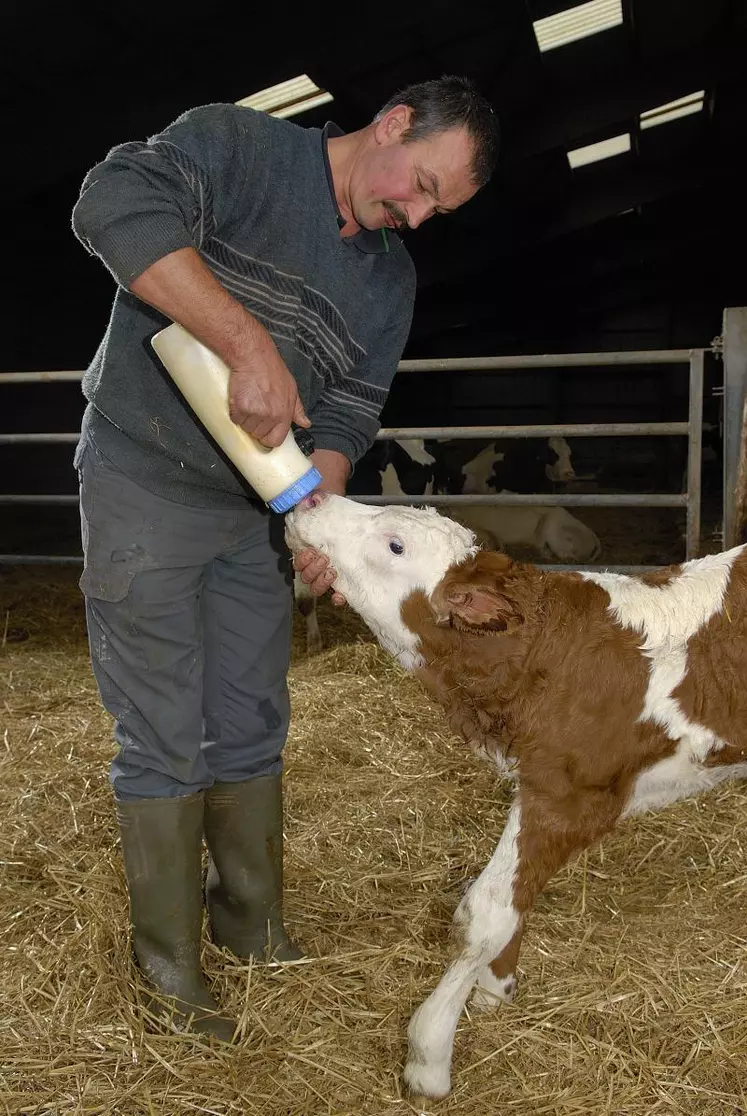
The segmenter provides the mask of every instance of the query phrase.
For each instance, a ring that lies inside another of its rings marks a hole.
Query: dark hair
[[[410,126],[402,138],[404,142],[413,142],[452,128],[465,127],[473,142],[474,151],[471,170],[474,182],[480,187],[486,183],[494,171],[498,156],[500,133],[498,119],[490,104],[469,79],[451,75],[445,75],[440,78],[409,85],[395,93],[379,111],[374,119],[379,119],[397,105],[405,104],[413,110]]]

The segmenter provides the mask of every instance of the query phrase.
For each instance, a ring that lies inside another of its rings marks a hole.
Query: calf
[[[433,489],[433,469],[435,458],[425,450],[423,441],[419,439],[403,439],[399,441],[390,439],[375,442],[356,465],[347,487],[348,493],[352,495],[382,495],[382,479],[385,474],[390,477],[396,476],[403,492],[412,495],[419,495]]]
[[[484,546],[502,548],[522,545],[533,548],[543,558],[557,558],[563,563],[587,563],[597,558],[601,550],[600,540],[592,530],[564,508],[556,506],[515,506],[459,505],[453,516],[473,531],[479,543]]]
[[[608,573],[548,572],[475,547],[470,531],[428,509],[373,508],[315,493],[288,517],[289,546],[313,545],[328,555],[339,574],[335,585],[404,667],[415,672],[471,747],[512,778],[516,793],[494,855],[460,903],[454,916],[453,958],[438,986],[413,1015],[409,1029],[410,1051],[404,1077],[413,1093],[442,1098],[450,1091],[450,1065],[456,1024],[471,991],[476,1008],[487,1008],[515,996],[517,959],[526,916],[545,883],[568,859],[605,835],[623,818],[662,806],[747,773],[747,546],[635,577]]]
[[[593,561],[600,553],[601,543],[594,532],[562,507],[461,505],[453,512],[454,518],[470,528],[481,546],[503,548],[523,545],[534,549],[544,558],[558,558],[565,563]],[[386,497],[402,496],[406,494],[401,485],[394,465],[390,463],[382,475],[382,495]],[[427,481],[424,496],[432,494],[433,482]]]
[[[521,491],[544,490],[546,486],[542,481],[547,480],[554,484],[566,484],[575,479],[576,475],[571,462],[571,449],[564,437],[551,437],[545,442],[532,439],[522,440],[504,440],[492,443],[463,465],[461,471],[464,478],[461,492],[465,494],[487,493],[491,490],[509,482],[509,470],[512,475],[511,483],[521,486]]]
[[[524,493],[551,491],[558,484],[566,484],[575,479],[576,475],[571,460],[571,450],[568,441],[561,436],[547,439],[527,438],[498,440],[487,443],[462,440],[450,440],[443,442],[428,442],[427,448],[436,455],[436,490],[450,493],[475,494],[488,493],[492,490],[505,488]],[[475,454],[475,446],[481,447]]]
[[[433,493],[434,481],[434,468],[435,458],[425,450],[423,440],[412,439],[404,442],[394,441],[390,442],[387,464],[381,475],[381,491],[383,496],[406,495],[429,495]]]

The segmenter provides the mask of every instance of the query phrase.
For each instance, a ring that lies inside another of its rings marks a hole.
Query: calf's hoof
[[[404,1080],[414,1102],[417,1098],[432,1099],[443,1099],[448,1095],[451,1089],[450,1072],[448,1065],[428,1064],[409,1059],[404,1070]]]

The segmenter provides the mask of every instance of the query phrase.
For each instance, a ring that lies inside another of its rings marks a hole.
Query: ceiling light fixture
[[[572,150],[567,153],[568,160],[572,169],[618,155],[629,151],[631,147],[631,140],[629,132],[599,142]]]
[[[533,27],[540,51],[545,52],[622,24],[623,20],[621,0],[591,0],[589,2],[578,5],[533,22]]]
[[[238,105],[266,112],[278,118],[285,118],[332,101],[333,96],[316,85],[305,73],[297,77],[267,88],[237,101]]]
[[[640,116],[640,128],[643,130],[670,122],[681,117],[703,111],[705,90],[700,90],[644,112]]]

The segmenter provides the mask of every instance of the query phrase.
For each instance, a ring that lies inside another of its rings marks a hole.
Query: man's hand
[[[283,442],[293,422],[302,427],[309,427],[310,423],[299,397],[296,382],[280,355],[270,335],[266,334],[266,341],[248,350],[239,362],[233,362],[229,386],[229,413],[233,422],[266,446],[274,448]]]
[[[337,571],[329,565],[329,559],[314,548],[307,548],[295,555],[293,561],[294,569],[299,572],[301,579],[308,587],[314,596],[321,596],[328,591],[337,575]],[[332,589],[331,598],[333,605],[340,606],[346,603],[345,597]]]
[[[331,589],[331,585],[337,575],[336,571],[329,565],[329,560],[318,551],[312,548],[307,548],[294,556],[293,565],[314,596],[320,596]],[[346,483],[351,471],[351,466],[347,457],[336,451],[320,449],[311,453],[311,460],[322,476],[322,490],[338,495],[344,495]],[[337,606],[346,604],[345,597],[332,589],[331,594],[332,603]]]

